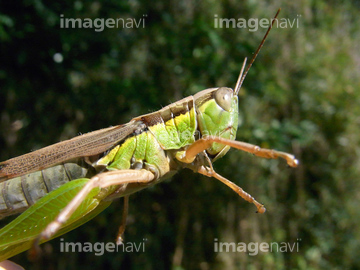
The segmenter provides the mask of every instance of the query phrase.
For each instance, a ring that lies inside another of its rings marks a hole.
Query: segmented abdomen
[[[66,183],[72,180],[85,177],[91,177],[94,173],[93,168],[84,162],[82,158],[78,160],[58,165],[18,177],[4,181],[5,182],[0,183],[0,219],[15,214],[20,213],[24,211],[38,200],[43,197],[48,193]]]

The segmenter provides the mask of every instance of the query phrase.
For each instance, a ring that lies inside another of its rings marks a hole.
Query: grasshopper
[[[215,172],[211,164],[226,154],[231,147],[265,158],[284,158],[289,166],[296,167],[298,162],[293,155],[270,149],[262,149],[255,145],[235,140],[238,122],[238,93],[249,70],[260,50],[272,26],[271,24],[246,70],[246,58],[244,61],[234,90],[226,87],[210,88],[171,104],[158,111],[134,118],[128,123],[91,132],[0,163],[0,218],[21,213],[17,218],[0,230],[0,261],[31,248],[34,242],[38,244],[50,240],[83,224],[108,207],[113,199],[124,197],[124,207],[121,225],[117,237],[117,244],[121,243],[126,223],[129,195],[160,182],[176,173],[179,169],[189,168],[196,172],[219,180],[232,189],[245,200],[255,205],[259,213],[265,213],[265,207],[238,186]]]

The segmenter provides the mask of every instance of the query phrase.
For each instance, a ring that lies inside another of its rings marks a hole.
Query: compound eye
[[[227,111],[230,111],[232,103],[233,92],[232,89],[223,87],[221,87],[214,93],[215,100],[220,107]]]

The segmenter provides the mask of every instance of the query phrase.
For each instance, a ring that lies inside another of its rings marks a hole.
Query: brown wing
[[[64,161],[79,157],[96,155],[104,152],[116,145],[122,140],[133,133],[137,133],[143,131],[144,127],[143,123],[139,121],[132,121],[127,124],[107,128],[84,134],[65,141],[54,144],[24,155],[10,159],[0,163],[0,182],[8,179],[46,168]]]

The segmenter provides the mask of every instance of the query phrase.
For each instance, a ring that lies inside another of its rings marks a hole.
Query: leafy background
[[[254,214],[256,209],[219,182],[185,170],[158,186],[138,193],[131,197],[126,241],[140,243],[147,239],[145,253],[105,253],[102,257],[90,253],[59,253],[59,238],[43,246],[48,253],[42,261],[34,263],[28,261],[25,253],[11,259],[29,269],[75,269],[82,268],[145,269],[355,269],[360,268],[359,249],[359,166],[360,36],[359,1],[306,0],[291,2],[279,0],[269,1],[138,1],[60,1],[23,0],[0,3],[0,160],[4,160],[86,132],[127,122],[133,117],[157,110],[170,103],[209,87],[220,86],[234,87],[243,59],[252,55],[265,33],[263,27],[254,32],[248,29],[214,28],[214,14],[221,18],[271,18],[281,6],[280,18],[299,19],[299,28],[273,28],[240,93],[240,122],[236,139],[296,154],[301,163],[297,169],[290,169],[281,161],[260,159],[235,150],[214,164],[216,170],[245,189],[269,209],[264,215]],[[80,242],[112,242],[120,224],[122,201],[116,201],[103,213],[85,225],[65,235],[63,241]],[[60,29],[60,14],[67,18],[145,18],[145,28],[107,29],[99,33],[91,29]],[[299,243],[299,251],[262,253],[252,256],[246,253],[214,252],[214,238],[224,242],[279,242]],[[63,57],[63,61],[57,62],[55,55]]]

